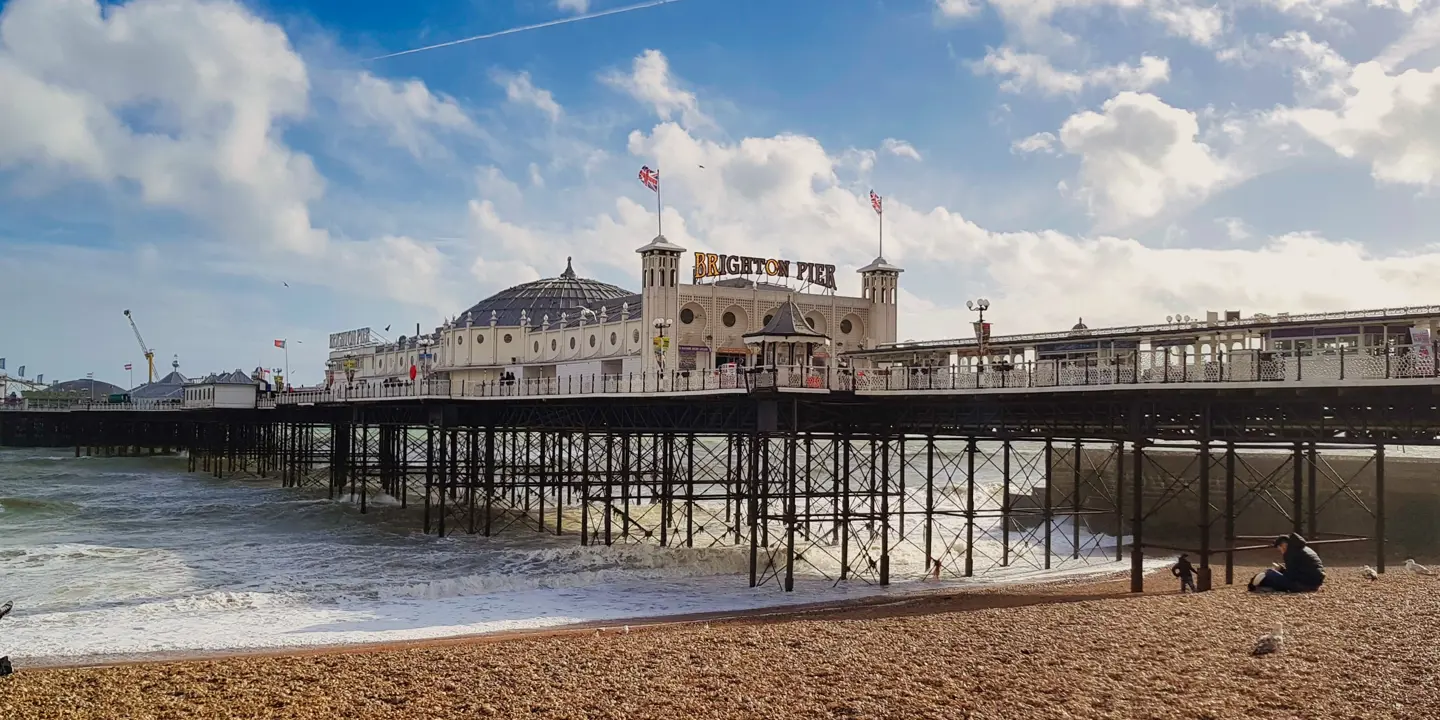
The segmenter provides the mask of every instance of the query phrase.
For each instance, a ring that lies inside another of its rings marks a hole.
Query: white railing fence
[[[1154,385],[1192,386],[1231,383],[1361,384],[1368,381],[1437,378],[1436,343],[1427,345],[1290,351],[1236,350],[1199,356],[1182,349],[1139,350],[1110,357],[1075,360],[1036,360],[1019,363],[995,362],[979,366],[855,368],[784,366],[529,378],[474,382],[428,379],[411,382],[351,383],[320,390],[303,390],[259,395],[255,406],[264,410],[280,406],[411,398],[431,399],[677,394],[717,391],[813,390],[817,391],[906,392]],[[121,403],[63,399],[6,400],[0,409],[35,411],[168,411],[214,407],[211,403],[174,400],[137,400]]]
[[[1389,348],[1345,348],[1297,351],[1236,350],[1199,356],[1182,349],[1140,350],[1111,357],[1076,360],[1037,360],[1020,363],[994,363],[977,367],[962,366],[918,367],[854,370],[853,388],[858,391],[896,391],[959,390],[1155,384],[1195,384],[1258,382],[1358,383],[1370,380],[1436,378],[1435,344],[1428,346],[1397,346]]]

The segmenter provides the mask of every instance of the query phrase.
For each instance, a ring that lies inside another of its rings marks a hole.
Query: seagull
[[[283,285],[288,288],[289,287],[288,282],[286,282],[282,281],[282,285]]]
[[[587,318],[592,319],[592,320],[596,318],[596,314],[592,309],[582,307],[579,311],[579,316],[581,320],[585,320]]]
[[[1436,574],[1430,568],[1419,564],[1412,558],[1406,560],[1405,566],[1410,572],[1427,576]]]
[[[1284,638],[1283,631],[1283,626],[1277,624],[1275,631],[1267,634],[1260,637],[1251,653],[1254,657],[1278,652],[1282,647]]]
[[[1379,578],[1377,571],[1372,567],[1367,565],[1362,568],[1362,576],[1369,581],[1375,581]]]

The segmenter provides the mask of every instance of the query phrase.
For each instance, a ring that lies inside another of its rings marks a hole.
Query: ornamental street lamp
[[[990,308],[990,302],[985,298],[978,298],[980,299],[965,302],[968,310],[978,312],[979,318],[974,324],[980,356],[984,358],[986,346],[989,336],[989,325],[984,322],[984,312]]]
[[[653,326],[657,329],[657,334],[654,340],[655,352],[657,359],[657,365],[662,373],[665,368],[665,357],[669,344],[669,340],[666,336],[666,330],[673,325],[672,319],[658,318],[653,321]]]

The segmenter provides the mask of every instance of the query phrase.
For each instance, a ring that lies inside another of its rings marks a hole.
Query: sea
[[[997,567],[998,540],[991,526],[975,549],[982,567],[972,579],[927,580],[922,551],[914,542],[895,543],[890,587],[863,581],[833,582],[817,572],[799,573],[793,593],[774,585],[748,587],[749,549],[746,545],[688,549],[645,544],[582,547],[574,533],[557,536],[516,528],[489,538],[458,533],[442,538],[422,533],[419,512],[383,495],[370,495],[366,514],[348,498],[328,500],[324,490],[283,488],[274,480],[216,477],[187,471],[185,457],[78,457],[66,450],[0,449],[0,602],[13,601],[15,610],[0,623],[0,652],[20,665],[80,664],[151,657],[190,656],[254,650],[413,640],[703,613],[735,613],[877,596],[898,596],[935,589],[1109,573],[1129,566],[1114,560],[1116,538],[1083,533],[1086,561],[1072,561],[1067,526],[1056,526],[1052,570],[1036,559],[1032,534],[1024,560]],[[1000,475],[989,467],[981,469],[981,496],[994,498]],[[963,532],[938,532],[947,553],[964,552],[953,545]]]

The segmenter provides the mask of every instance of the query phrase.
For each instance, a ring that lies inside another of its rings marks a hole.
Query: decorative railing
[[[654,394],[749,389],[744,373],[716,369],[642,373],[576,375],[548,378],[525,378],[474,382],[439,379],[406,382],[336,385],[329,390],[282,393],[275,398],[278,404],[283,405],[411,398],[484,398]]]
[[[956,366],[854,370],[852,389],[863,392],[985,390],[1131,385],[1205,385],[1224,383],[1360,384],[1367,381],[1436,378],[1435,345],[1429,346],[1401,346],[1388,349],[1355,348],[1297,351],[1234,350],[1221,354],[1196,355],[1181,349],[1143,350],[1117,354],[1110,358],[1090,358],[1079,360],[1039,360],[1016,363],[994,363],[978,367]]]
[[[301,390],[258,396],[255,407],[266,410],[280,406],[405,399],[440,399],[683,394],[704,392],[809,391],[859,392],[863,393],[981,391],[1130,386],[1196,387],[1240,383],[1274,383],[1278,385],[1352,385],[1378,381],[1440,380],[1435,343],[1427,346],[1400,346],[1387,349],[1349,348],[1292,352],[1245,350],[1199,355],[1176,349],[1130,351],[1113,357],[1076,360],[1043,360],[970,366],[908,367],[842,369],[796,366],[587,375],[474,382],[428,379],[411,382],[358,383],[321,390]],[[6,401],[0,409],[38,411],[175,411],[200,407],[195,403],[172,400],[142,400],[120,403],[48,400]]]

